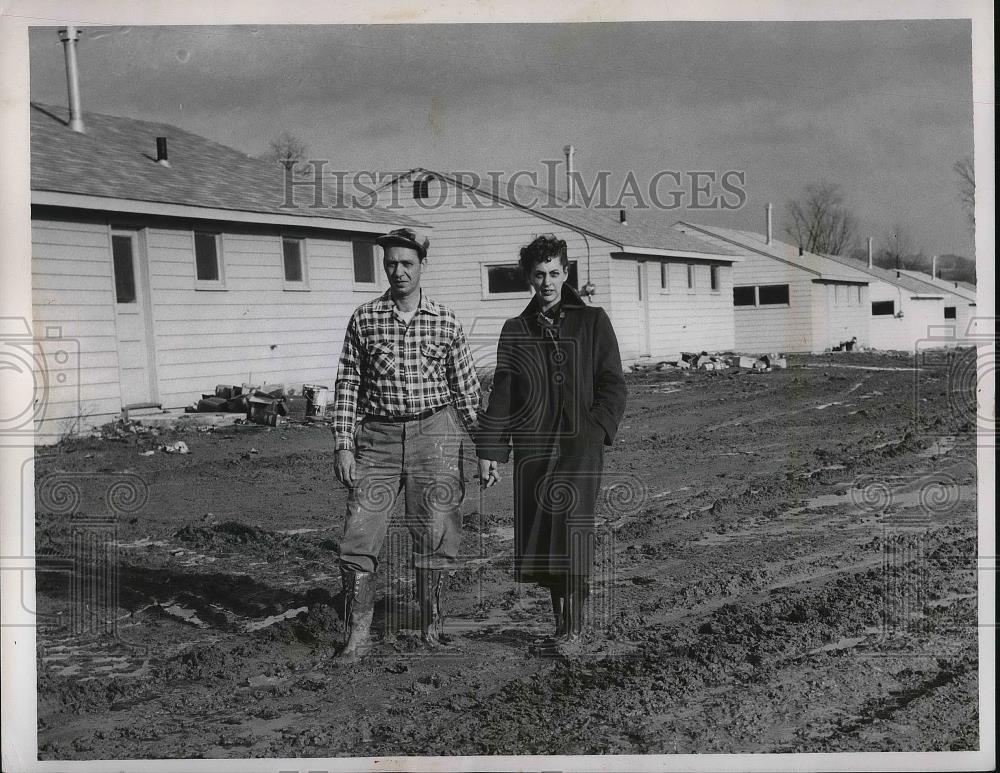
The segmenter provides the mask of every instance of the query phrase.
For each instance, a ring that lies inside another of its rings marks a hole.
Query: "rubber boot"
[[[582,643],[582,635],[586,627],[586,617],[589,594],[589,581],[579,578],[574,578],[566,593],[563,609],[563,621],[564,631],[562,636],[558,639],[560,652],[566,656],[577,655]]]
[[[563,609],[565,601],[564,593],[561,588],[553,587],[549,588],[553,613],[556,625],[554,637],[559,638],[564,634],[565,628],[565,623],[563,615]]]
[[[435,648],[445,645],[446,641],[443,635],[444,615],[443,605],[444,587],[444,570],[416,568],[416,590],[420,616],[421,635],[424,643],[431,648]]]
[[[370,631],[373,617],[375,594],[375,573],[341,569],[344,599],[344,617],[346,640],[344,647],[337,657],[340,662],[355,662],[371,650]]]

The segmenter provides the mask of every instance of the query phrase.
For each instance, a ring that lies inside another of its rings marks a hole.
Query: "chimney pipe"
[[[169,167],[170,165],[168,158],[167,138],[159,135],[156,139],[157,154],[156,159],[157,163]]]
[[[772,205],[769,201],[765,206],[766,214],[766,244],[771,244],[772,240]]]
[[[623,226],[627,225],[626,209],[620,209],[620,224]]]
[[[938,278],[937,265],[938,256],[934,255],[932,258],[932,263],[931,272],[932,278]]]
[[[568,202],[572,204],[576,203],[573,175],[573,160],[575,149],[572,143],[564,146],[564,152],[566,159],[567,196]]]
[[[79,75],[76,56],[76,44],[80,35],[79,31],[73,24],[58,30],[59,37],[64,45],[69,102],[70,118],[69,128],[73,131],[79,133],[85,133],[80,102]]]
[[[873,239],[870,235],[867,239],[867,264],[869,269],[873,268]]]

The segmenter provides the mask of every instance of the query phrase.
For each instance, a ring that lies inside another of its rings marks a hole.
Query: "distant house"
[[[975,328],[976,310],[976,291],[974,286],[970,287],[967,283],[942,279],[919,271],[901,270],[900,273],[925,286],[945,294],[943,322],[946,331],[940,335],[948,335],[947,330],[953,329],[955,339],[967,341],[978,333]],[[978,331],[979,336],[987,331]]]
[[[855,338],[860,346],[869,346],[869,290],[870,276],[822,256],[806,252],[802,255],[797,247],[754,232],[699,225],[681,222],[674,227],[686,235],[703,240],[714,249],[734,249],[743,251],[748,257],[734,266],[732,303],[735,311],[735,337],[737,350],[749,353],[776,352],[821,352]]]
[[[149,403],[180,409],[221,383],[333,383],[347,319],[355,306],[383,289],[374,237],[412,219],[375,208],[350,208],[329,200],[324,208],[284,207],[283,169],[173,126],[85,112],[83,134],[69,129],[65,109],[31,105],[32,288],[35,330],[58,334],[79,348],[79,362],[52,363],[43,424],[36,428],[42,440],[81,415],[85,426],[105,422],[124,406]]]
[[[618,212],[571,205],[544,190],[522,185],[498,192],[486,187],[476,187],[449,174],[418,168],[395,177],[375,192],[377,202],[434,226],[433,238],[423,282],[433,296],[452,307],[465,325],[478,363],[488,365],[495,361],[496,343],[504,320],[520,313],[533,294],[517,268],[519,249],[539,234],[552,233],[566,241],[571,261],[570,283],[579,289],[591,284],[595,293],[587,301],[604,308],[613,322],[624,361],[663,356],[683,350],[731,350],[734,344],[732,296],[732,266],[742,260],[740,250],[711,245],[668,228],[622,220]]]
[[[868,274],[871,279],[869,287],[871,312],[869,336],[869,345],[876,349],[914,352],[921,348],[950,346],[955,344],[954,317],[948,318],[954,310],[953,295],[911,277],[908,272],[884,268],[838,256],[825,256],[832,260]]]

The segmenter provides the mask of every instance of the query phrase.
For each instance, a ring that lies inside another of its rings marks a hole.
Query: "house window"
[[[887,301],[873,301],[871,305],[872,309],[872,316],[891,316],[895,314],[894,301],[889,300]]]
[[[660,282],[661,290],[669,291],[669,262],[660,262]]]
[[[689,262],[686,266],[686,277],[687,289],[692,292],[695,288],[695,266]]]
[[[857,305],[861,305],[862,291],[862,285],[855,285],[853,289],[854,289],[854,301]]]
[[[127,235],[112,235],[112,247],[116,296],[116,302],[120,304],[136,303],[136,294],[132,237]]]
[[[956,306],[951,306],[949,307],[944,307],[944,319],[956,319]]]
[[[737,286],[733,288],[734,298],[734,306],[756,306],[756,286]]]
[[[414,180],[413,185],[413,199],[424,199],[428,198],[429,192],[429,178]]]
[[[643,267],[641,263],[637,263],[637,284],[638,300],[641,301],[643,300]]]
[[[510,264],[495,264],[483,266],[484,298],[514,294],[523,295],[531,290],[530,284],[517,263]],[[579,289],[578,278],[577,261],[570,261],[566,284],[575,289]]]
[[[353,276],[355,285],[376,285],[376,269],[375,264],[376,246],[372,241],[354,240],[352,244],[353,254]]]
[[[221,233],[201,232],[195,231],[194,240],[196,271],[197,286],[201,288],[222,288],[224,281],[221,241]]]
[[[786,283],[781,285],[763,285],[758,287],[758,293],[759,305],[789,305],[790,301],[789,287]]]
[[[307,278],[305,248],[305,240],[300,238],[282,237],[284,279],[285,289],[294,290],[308,289],[307,284]]]
[[[843,301],[843,296],[844,286],[838,284],[834,286],[835,301],[835,305],[842,305]]]
[[[710,265],[710,284],[711,290],[717,292],[720,288],[719,265]]]

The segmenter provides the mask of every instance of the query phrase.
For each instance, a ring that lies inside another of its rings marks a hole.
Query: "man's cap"
[[[422,259],[426,257],[428,248],[430,243],[428,238],[419,235],[413,230],[409,228],[399,228],[376,238],[376,243],[384,248],[393,245],[403,246],[415,250]]]

